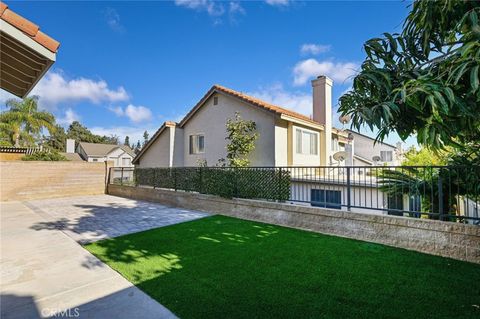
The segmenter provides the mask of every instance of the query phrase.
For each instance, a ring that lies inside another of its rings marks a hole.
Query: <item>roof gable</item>
[[[131,148],[125,145],[108,144],[94,143],[80,142],[79,145],[83,150],[86,154],[88,156],[106,156],[110,153],[116,149],[121,149],[128,154],[133,157],[135,156],[133,150],[132,152]]]
[[[224,87],[220,85],[214,85],[190,111],[179,123],[179,127],[183,127],[188,121],[205,103],[209,99],[212,94],[217,93],[225,94],[240,100],[249,104],[253,106],[258,107],[276,114],[281,115],[285,115],[304,121],[317,125],[321,124],[313,120],[309,117],[304,115],[282,107],[275,105],[259,99],[234,90]]]

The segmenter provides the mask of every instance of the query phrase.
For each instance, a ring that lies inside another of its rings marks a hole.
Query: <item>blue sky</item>
[[[310,80],[321,72],[334,79],[334,103],[351,85],[349,78],[364,59],[362,45],[367,39],[378,36],[385,32],[398,32],[408,11],[408,2],[379,1],[365,2],[293,2],[285,0],[275,0],[248,2],[215,2],[208,0],[179,0],[170,2],[7,2],[11,9],[39,25],[41,30],[61,42],[56,63],[32,93],[39,95],[41,106],[53,112],[64,126],[76,118],[97,133],[103,134],[130,135],[131,140],[139,139],[145,129],[152,134],[166,120],[179,120],[203,95],[215,82],[309,115],[311,111],[311,93]],[[391,137],[388,142],[394,142],[396,137]],[[337,116],[333,115],[338,128]]]

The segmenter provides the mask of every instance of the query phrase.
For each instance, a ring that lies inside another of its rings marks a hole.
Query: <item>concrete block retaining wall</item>
[[[106,189],[107,163],[95,163],[59,161],[60,162],[38,161],[0,161],[0,174],[1,178],[0,189],[0,201],[27,200],[46,198],[61,197],[81,195],[91,195],[104,194]]]
[[[480,227],[472,225],[385,215],[373,215],[271,202],[241,199],[227,199],[209,195],[139,187],[108,185],[108,193],[112,195],[130,198],[157,202],[170,206],[198,210],[251,220],[309,230],[317,232],[383,244],[456,259],[469,261],[480,264]]]

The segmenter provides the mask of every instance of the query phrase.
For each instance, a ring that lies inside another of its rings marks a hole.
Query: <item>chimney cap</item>
[[[311,81],[313,86],[315,86],[317,84],[324,83],[328,83],[331,87],[333,84],[333,80],[327,76],[325,75],[320,75],[316,77],[316,78]]]

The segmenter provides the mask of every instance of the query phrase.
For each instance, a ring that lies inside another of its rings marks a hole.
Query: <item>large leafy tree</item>
[[[46,145],[52,149],[57,151],[64,152],[66,147],[66,143],[67,135],[64,128],[60,125],[56,125],[55,130],[55,131],[45,138],[46,140]]]
[[[383,37],[369,40],[363,47],[367,56],[353,82],[353,89],[340,98],[340,113],[351,115],[353,127],[359,129],[363,124],[378,131],[378,139],[382,139],[391,132],[397,132],[402,139],[415,134],[419,144],[436,149],[442,149],[448,146],[453,147],[458,154],[454,159],[469,163],[480,163],[480,92],[479,77],[480,55],[480,1],[447,0],[445,1],[415,1],[400,34],[385,33]]]
[[[38,98],[35,96],[31,97],[28,97],[22,100],[15,99],[11,99],[6,102],[7,111],[0,113],[0,129],[4,134],[8,135],[12,144],[17,147],[24,146],[32,146],[38,140],[43,129],[47,129],[51,135],[55,130],[55,118],[51,113],[44,111],[40,111],[38,108]]]
[[[118,136],[112,135],[114,136],[103,136],[94,134],[86,127],[77,121],[73,121],[70,125],[67,130],[67,137],[75,140],[78,142],[82,141],[83,142],[96,143],[115,144],[119,144]]]

